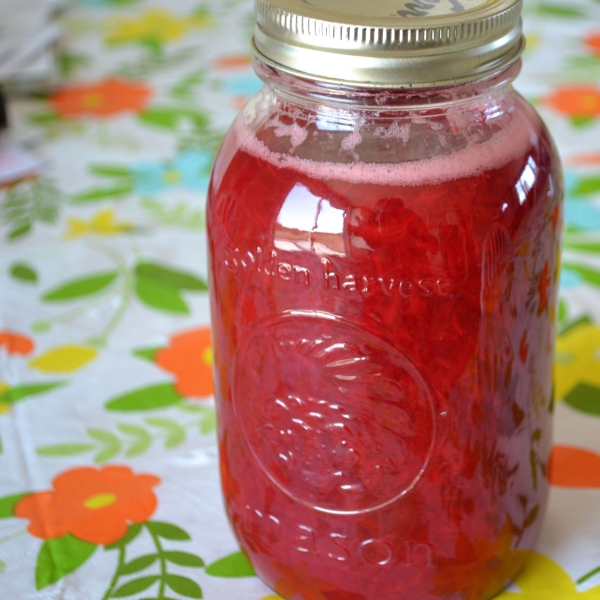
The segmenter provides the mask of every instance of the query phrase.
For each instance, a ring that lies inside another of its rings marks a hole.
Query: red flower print
[[[34,342],[28,337],[24,335],[8,331],[0,331],[0,348],[4,348],[8,354],[16,354],[27,355],[33,351],[34,347]]]
[[[28,530],[32,535],[47,540],[70,534],[79,539],[90,543],[105,545],[118,541],[126,534],[129,524],[145,522],[151,517],[157,507],[157,500],[152,488],[161,483],[159,478],[148,474],[135,475],[130,468],[122,466],[107,466],[100,469],[88,467],[72,469],[56,477],[53,482],[53,489],[29,495],[20,500],[15,507],[14,516],[31,520]]]
[[[138,112],[145,108],[151,96],[151,89],[145,84],[111,78],[96,84],[79,85],[65,88],[59,91],[50,98],[50,102],[56,111],[64,118],[75,118],[85,116],[109,117],[128,111]]]
[[[168,347],[158,351],[155,357],[155,362],[165,370],[172,373],[176,376],[175,388],[182,396],[205,397],[213,394],[212,359],[210,328],[200,328],[173,336]]]

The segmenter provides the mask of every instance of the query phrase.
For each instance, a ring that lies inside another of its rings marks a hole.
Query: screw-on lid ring
[[[444,85],[480,78],[506,67],[519,57],[524,47],[521,20],[522,0],[307,0],[256,0],[256,25],[253,43],[255,53],[264,62],[286,72],[322,81],[372,87],[418,87]]]

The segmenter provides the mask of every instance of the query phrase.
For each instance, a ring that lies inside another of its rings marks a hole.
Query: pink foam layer
[[[270,151],[252,132],[241,117],[237,119],[234,127],[238,143],[241,149],[278,167],[292,169],[314,178],[324,180],[341,180],[357,184],[394,185],[419,185],[434,184],[475,175],[500,167],[521,156],[536,142],[536,134],[531,131],[531,125],[525,116],[518,113],[513,113],[510,123],[501,131],[482,143],[471,142],[465,148],[450,155],[398,164],[378,164],[359,162],[348,164],[315,161]],[[360,146],[355,149],[360,152]]]

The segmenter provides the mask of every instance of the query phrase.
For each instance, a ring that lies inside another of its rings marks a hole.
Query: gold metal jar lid
[[[521,18],[522,0],[254,0],[257,21],[252,45],[257,56],[268,65],[289,73],[321,81],[369,87],[420,87],[444,85],[481,78],[509,65],[519,57],[524,47]]]

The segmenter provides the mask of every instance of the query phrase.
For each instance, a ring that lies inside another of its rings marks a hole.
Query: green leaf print
[[[593,322],[591,318],[587,315],[584,315],[571,322],[562,323],[560,329],[560,335],[563,335],[572,330],[580,326],[581,325],[588,324]]]
[[[190,310],[188,305],[180,295],[177,289],[151,278],[138,276],[135,287],[135,293],[140,301],[150,307],[174,314],[190,314]]]
[[[214,409],[207,409],[204,417],[199,421],[200,431],[203,435],[207,435],[213,432],[216,428],[216,414]]]
[[[31,231],[32,227],[31,223],[27,222],[14,228],[8,235],[8,240],[14,240],[19,238],[25,235]]]
[[[19,262],[11,266],[10,271],[10,275],[14,278],[24,282],[33,283],[37,283],[38,279],[38,275],[34,268],[29,265],[25,263]]]
[[[75,443],[69,444],[50,445],[37,448],[36,451],[37,455],[52,457],[59,457],[72,456],[85,453],[94,449],[94,445],[88,444],[80,444]]]
[[[104,177],[108,177],[129,178],[133,176],[133,174],[128,168],[115,165],[92,165],[88,168],[91,174]]]
[[[159,347],[155,347],[153,348],[142,348],[132,351],[132,354],[135,356],[151,362],[155,362],[155,358],[157,353],[163,348]]]
[[[101,444],[102,448],[99,453],[95,456],[94,461],[97,464],[101,464],[107,462],[118,455],[122,449],[122,444],[118,437],[109,432],[98,429],[88,429],[87,432],[90,437]]]
[[[20,386],[16,386],[9,389],[0,395],[0,402],[15,403],[28,397],[38,395],[65,385],[66,382],[58,382],[35,384],[31,384]]]
[[[101,291],[108,287],[117,279],[118,275],[117,270],[104,273],[80,278],[70,281],[55,288],[43,295],[42,299],[47,302],[67,301],[92,295]]]
[[[212,563],[207,567],[205,572],[209,575],[216,577],[229,578],[239,578],[256,576],[254,569],[246,557],[242,552],[236,552]]]
[[[168,587],[180,595],[190,598],[202,598],[202,592],[198,584],[187,577],[169,572],[169,566],[173,564],[183,567],[199,568],[203,567],[204,563],[201,558],[193,554],[165,549],[162,540],[183,541],[190,541],[190,537],[184,530],[177,526],[169,523],[149,521],[142,524],[131,526],[127,535],[120,541],[104,547],[108,550],[118,550],[118,565],[117,570],[102,600],[113,598],[121,598],[136,595],[150,588],[156,583],[160,583],[157,593],[144,600],[172,600],[170,596],[165,595],[165,591]],[[126,557],[126,547],[140,532],[144,527],[152,539],[155,549],[154,553],[144,555],[127,562]],[[152,567],[160,573],[137,578],[120,585],[120,578],[125,577],[139,573]]]
[[[537,6],[537,10],[540,14],[544,15],[560,17],[575,18],[585,17],[585,13],[580,9],[563,4],[547,3],[542,3]]]
[[[185,441],[186,436],[186,432],[185,428],[170,419],[153,418],[149,418],[145,421],[151,426],[164,429],[167,435],[166,435],[164,443],[166,449],[171,449],[176,447]]]
[[[191,579],[179,575],[171,574],[166,574],[164,580],[168,586],[176,593],[189,598],[199,599],[202,598],[202,591],[199,585]]]
[[[582,196],[596,193],[600,191],[600,176],[596,175],[592,176],[582,177],[578,183],[578,185],[573,189],[571,193],[577,196]]]
[[[202,210],[189,206],[185,203],[178,203],[173,206],[165,206],[159,201],[147,198],[143,198],[141,202],[142,208],[146,211],[153,222],[161,227],[170,226],[193,230],[202,230],[204,227],[204,215]]]
[[[599,574],[600,574],[600,567],[597,567],[583,576],[576,581],[577,585],[580,585]]]
[[[600,388],[595,387],[584,383],[580,383],[569,393],[565,397],[565,402],[570,406],[578,411],[597,416],[600,416]]]
[[[76,194],[71,197],[71,201],[75,203],[86,203],[105,200],[111,198],[117,198],[131,194],[133,191],[133,187],[130,183],[126,185],[116,186],[108,188],[96,188]]]
[[[114,598],[121,598],[134,595],[144,591],[150,587],[159,580],[159,576],[149,576],[137,579],[136,579],[125,584],[116,590],[112,595]]]
[[[600,254],[600,242],[574,242],[567,239],[564,242],[564,246],[566,249],[596,254]]]
[[[562,325],[565,321],[567,321],[569,314],[568,305],[564,299],[560,298],[559,302],[558,319],[559,323]]]
[[[157,553],[150,555],[146,555],[133,560],[126,564],[121,567],[118,572],[119,576],[130,575],[141,571],[149,567],[157,561],[158,557]]]
[[[125,63],[120,66],[116,72],[120,76],[133,79],[146,79],[153,74],[165,69],[171,68],[181,64],[195,56],[197,56],[198,48],[181,48],[167,53],[156,53],[151,50],[146,54],[137,60]],[[139,0],[127,0],[130,1],[141,1]]]
[[[59,538],[45,541],[38,555],[35,575],[36,589],[41,590],[54,583],[81,567],[92,555],[96,549],[96,545],[78,539],[68,534]]]
[[[205,113],[198,111],[176,107],[155,107],[147,111],[140,113],[139,117],[141,121],[149,125],[167,129],[176,130],[182,119],[190,120],[196,127],[207,127],[210,121],[208,117]]]
[[[175,389],[172,383],[163,383],[150,386],[133,391],[118,397],[110,401],[106,404],[106,408],[110,411],[123,412],[146,411],[159,409],[174,405],[182,401],[183,397]]]
[[[150,521],[146,523],[147,529],[154,535],[166,539],[171,540],[186,541],[191,539],[188,533],[179,527],[175,525],[167,523],[155,521]]]
[[[10,518],[14,517],[14,510],[17,503],[23,498],[29,495],[29,493],[21,493],[0,498],[0,519]]]
[[[576,128],[581,129],[586,128],[593,124],[596,118],[592,116],[573,116],[570,120],[572,125]]]
[[[90,60],[90,57],[85,55],[63,50],[58,53],[57,59],[59,71],[63,79],[70,79],[78,69],[89,64]]]
[[[204,562],[199,556],[189,553],[177,551],[166,551],[163,555],[166,560],[174,564],[181,566],[191,567],[196,568],[200,568],[205,566]]]
[[[48,111],[50,112],[46,112],[34,113],[27,116],[29,122],[39,125],[45,125],[59,123],[62,119],[58,113]]]
[[[133,441],[126,452],[126,457],[130,458],[142,454],[148,450],[152,443],[152,436],[143,428],[135,425],[127,424],[118,424],[117,427],[122,433],[133,438]]]
[[[207,291],[208,289],[206,282],[191,274],[151,262],[142,262],[137,265],[136,270],[137,277],[148,278],[172,287],[183,290],[202,291]]]
[[[73,456],[90,452],[97,452],[95,461],[101,463],[105,462],[124,452],[125,457],[130,458],[146,453],[155,441],[163,441],[165,449],[170,450],[179,446],[187,439],[187,428],[199,429],[203,436],[214,431],[215,421],[215,410],[211,407],[200,407],[199,420],[188,422],[182,425],[170,419],[164,418],[148,418],[144,421],[152,428],[160,431],[156,433],[152,433],[141,426],[128,423],[118,423],[115,428],[123,435],[121,439],[110,431],[91,429],[87,432],[92,442],[81,443],[77,442],[43,446],[36,448],[36,452],[39,456],[52,457],[60,457]],[[178,407],[185,410],[185,404]],[[180,402],[181,398],[176,399]]]
[[[21,238],[31,231],[36,222],[50,224],[55,223],[59,215],[62,195],[51,180],[41,178],[32,182],[26,181],[16,185],[9,190],[0,201],[0,223],[4,223],[8,228],[7,238],[12,241]]]
[[[565,262],[563,265],[563,268],[569,269],[578,273],[587,283],[600,288],[600,271],[580,264],[569,263]]]
[[[195,101],[196,87],[206,81],[206,70],[200,70],[190,74],[183,79],[178,83],[172,86],[170,90],[170,95],[174,98],[184,101]]]

